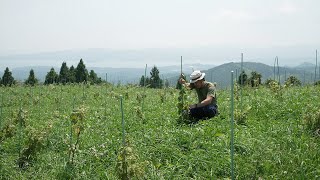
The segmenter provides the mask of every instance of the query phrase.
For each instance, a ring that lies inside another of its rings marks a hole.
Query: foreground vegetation
[[[177,107],[179,91],[175,89],[153,89],[130,86],[121,86],[117,87],[102,85],[88,85],[56,85],[27,87],[23,86],[1,87],[0,136],[0,179],[125,179],[129,178],[138,179],[217,179],[230,178],[230,91],[224,90],[218,90],[219,116],[193,124],[178,123],[179,116]],[[272,88],[259,87],[243,89],[242,99],[239,90],[235,92],[235,160],[235,174],[237,179],[316,179],[320,177],[320,120],[319,103],[320,89],[318,85],[308,87]],[[122,119],[120,106],[121,94],[123,99],[123,108],[125,133],[125,143],[123,142]],[[196,95],[192,92],[187,92],[188,102],[196,102]]]

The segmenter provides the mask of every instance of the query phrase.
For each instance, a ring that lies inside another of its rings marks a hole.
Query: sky
[[[320,10],[320,0],[231,0],[106,0],[27,0],[0,0],[0,57],[4,57],[27,54],[53,52],[70,50],[105,49],[116,51],[136,50],[141,52],[152,49],[186,49],[190,52],[197,48],[193,53],[187,55],[192,62],[195,58],[198,63],[210,63],[208,59],[215,59],[213,63],[220,64],[239,57],[242,52],[248,58],[272,64],[275,56],[279,55],[285,59],[296,57],[301,57],[301,61],[312,61],[316,50],[320,47]],[[4,58],[0,58],[0,67],[11,63]],[[200,48],[206,49],[206,54],[211,51],[212,55],[204,57]],[[17,64],[31,64],[26,60],[20,60]],[[113,66],[117,66],[116,60],[113,60]],[[140,59],[142,64],[149,61]],[[180,58],[174,57],[179,64]],[[170,58],[167,63],[173,62]],[[94,65],[99,66],[96,60]],[[220,55],[215,57],[214,53]]]

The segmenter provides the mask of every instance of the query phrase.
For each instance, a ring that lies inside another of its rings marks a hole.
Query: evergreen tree
[[[88,79],[88,72],[82,59],[80,59],[80,61],[77,66],[76,71],[75,78],[76,76],[76,82],[79,83],[86,82]]]
[[[144,85],[145,78],[143,74],[142,77],[141,76],[139,84],[142,88]]]
[[[246,83],[247,85],[247,78],[248,78],[246,73],[244,72],[246,71],[242,71],[239,76],[238,79],[238,84],[244,86]]]
[[[72,83],[76,82],[76,70],[73,65],[72,65],[69,70],[68,79],[70,83]]]
[[[5,86],[10,86],[14,84],[15,83],[14,79],[12,75],[12,72],[10,72],[8,67],[6,67],[5,71],[2,78],[1,84],[3,84]]]
[[[255,71],[252,71],[251,74],[251,78],[250,76],[249,80],[251,87],[256,87],[260,85],[261,85],[261,81],[262,75],[259,73]]]
[[[67,82],[69,82],[69,77],[68,79],[69,73],[69,69],[66,63],[67,62],[63,62],[61,67],[60,69],[59,78],[59,82],[65,84]]]
[[[144,87],[143,86],[149,87],[150,85],[150,79],[148,77],[146,78],[143,76],[141,76],[140,81],[140,86]]]
[[[93,84],[98,84],[102,82],[101,78],[98,78],[97,74],[93,71],[95,70],[91,70],[89,74],[89,78],[88,78],[92,85]]]
[[[38,83],[38,80],[35,76],[33,68],[32,70],[31,68],[28,79],[24,82],[26,83],[24,84],[33,86]]]
[[[150,76],[151,74],[150,81],[150,87],[153,88],[161,88],[163,85],[162,79],[160,79],[159,72],[158,68],[155,66],[151,69]]]
[[[47,74],[45,78],[45,80],[44,84],[52,84],[58,82],[58,75],[55,71],[54,68],[51,68],[49,72]]]

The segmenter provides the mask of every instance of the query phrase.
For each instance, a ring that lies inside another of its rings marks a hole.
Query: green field
[[[179,116],[177,107],[179,91],[175,89],[151,89],[132,86],[76,85],[56,85],[29,87],[25,86],[5,87],[0,88],[0,101],[1,105],[0,118],[0,179],[119,179],[127,177],[134,179],[218,179],[231,178],[230,161],[230,90],[218,90],[218,103],[220,115],[216,117],[194,124],[177,124]],[[239,90],[235,92],[235,119],[234,158],[236,179],[320,179],[320,173],[320,86],[307,86],[276,89],[270,89],[265,87],[244,89],[241,98]],[[126,146],[123,150],[122,115],[120,104],[120,94],[123,98],[123,107]],[[188,102],[196,102],[196,95],[192,92],[188,92]],[[124,149],[126,153],[125,160],[121,159],[121,155]],[[242,99],[242,112],[239,104]]]

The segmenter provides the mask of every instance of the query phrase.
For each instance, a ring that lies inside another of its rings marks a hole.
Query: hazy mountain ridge
[[[314,53],[311,51],[316,47],[312,46],[299,46],[264,48],[248,48],[217,46],[203,46],[205,47],[183,48],[156,48],[134,49],[108,49],[100,48],[78,49],[65,50],[50,52],[15,54],[0,54],[0,68],[4,68],[7,66],[10,68],[22,67],[28,64],[40,66],[60,66],[63,61],[74,65],[78,63],[80,59],[83,59],[87,67],[112,67],[123,68],[127,67],[138,68],[144,68],[146,63],[149,66],[157,65],[158,67],[165,66],[179,65],[181,56],[183,54],[183,63],[188,64],[197,64],[195,63],[221,65],[226,62],[231,62],[240,61],[242,52],[244,52],[244,61],[249,62],[259,62],[270,65],[273,65],[274,59],[275,56],[279,57],[279,61],[281,66],[287,65],[291,67],[299,64],[296,62],[315,62]]]
[[[161,49],[157,48],[153,49],[129,50],[96,49],[74,50],[68,50],[53,52],[48,52],[29,54],[24,54],[1,56],[0,54],[0,61],[7,62],[7,67],[21,67],[25,64],[37,64],[43,66],[50,64],[54,66],[59,66],[58,62],[67,62],[67,64],[76,64],[82,58],[88,67],[108,67],[127,68],[125,67],[144,68],[146,63],[149,66],[157,65],[155,66],[170,66],[181,63],[180,62],[181,53],[186,55],[183,58],[185,63],[186,61],[194,62],[193,64],[200,62],[199,59],[202,59],[202,61],[210,61],[213,57],[212,55],[201,51],[202,50],[194,49],[191,51],[188,49]],[[26,61],[29,63],[24,63]]]
[[[282,83],[290,76],[294,76],[298,78],[302,83],[310,83],[314,81],[314,77],[311,76],[314,72],[314,66],[311,72],[309,68],[305,70],[304,66],[297,66],[293,68],[287,67],[282,67],[272,66],[267,65],[262,63],[250,62],[243,62],[243,69],[250,78],[252,71],[256,71],[262,75],[262,83],[268,79],[277,79],[277,75],[279,70],[280,78],[280,82]],[[241,69],[241,62],[236,63],[232,62],[231,63],[227,63],[217,67],[207,70],[209,80],[217,82],[222,87],[229,86],[230,82],[231,75],[231,71],[234,71],[234,77],[237,78],[239,77]]]

